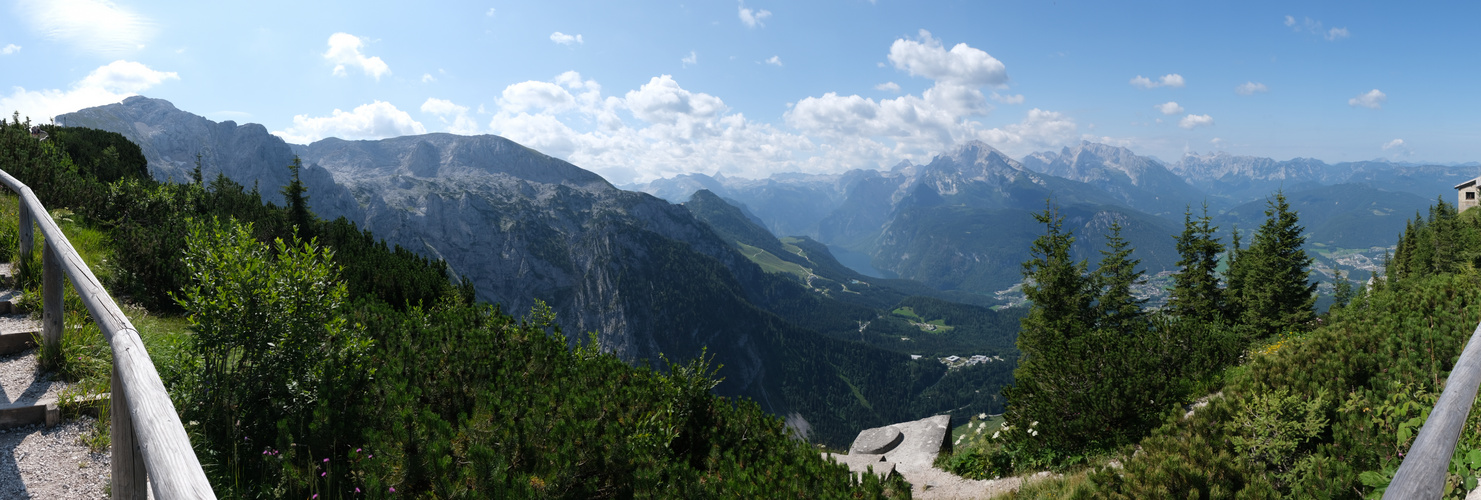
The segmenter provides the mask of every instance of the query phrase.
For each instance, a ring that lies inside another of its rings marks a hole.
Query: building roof
[[[1478,180],[1481,180],[1481,177],[1478,177],[1465,182],[1455,186],[1456,190],[1462,189],[1473,186],[1477,184]]]

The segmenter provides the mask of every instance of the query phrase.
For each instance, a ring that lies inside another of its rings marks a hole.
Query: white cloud
[[[1335,41],[1349,37],[1351,32],[1345,27],[1334,27],[1329,29],[1325,27],[1321,21],[1316,20],[1306,17],[1299,23],[1293,16],[1287,15],[1284,21],[1285,26],[1291,27],[1294,32],[1300,32],[1305,31],[1311,34],[1319,36],[1329,41]]]
[[[579,34],[573,35],[569,35],[556,31],[549,36],[550,40],[558,44],[565,45],[584,44],[583,36]]]
[[[1235,92],[1239,95],[1251,95],[1255,93],[1260,93],[1267,92],[1268,88],[1265,84],[1256,82],[1247,82],[1236,87]]]
[[[52,89],[36,91],[30,91],[15,86],[11,95],[0,97],[0,109],[8,112],[19,111],[23,117],[29,117],[37,121],[45,121],[57,115],[79,110],[85,108],[118,102],[129,96],[148,89],[170,80],[179,80],[179,75],[174,72],[154,71],[141,63],[119,60],[94,70],[81,80],[75,82],[69,90]]]
[[[681,63],[685,68],[689,65],[694,65],[698,63],[697,57],[697,53],[695,51],[691,50],[688,56],[681,59]]]
[[[131,53],[140,49],[156,30],[153,22],[129,9],[121,7],[108,0],[22,0],[18,2],[18,10],[32,28],[47,40],[67,42],[81,51],[113,56]]]
[[[1381,147],[1384,151],[1404,146],[1405,142],[1401,139],[1396,138],[1386,143]]]
[[[488,17],[494,17],[496,14],[496,8],[489,8],[484,14]]]
[[[535,81],[526,81],[508,86],[503,92],[499,101],[502,108],[513,112],[536,111],[546,111],[559,112],[564,111],[575,104],[575,97],[561,86],[555,83]]]
[[[975,87],[990,85],[999,86],[1005,84],[1008,78],[1004,64],[984,51],[959,43],[947,51],[939,39],[934,39],[927,30],[919,30],[920,40],[897,39],[891,46],[888,59],[898,69],[903,70],[914,76],[921,76],[943,83]]]
[[[1377,89],[1373,89],[1368,92],[1353,98],[1349,99],[1348,104],[1353,107],[1364,107],[1372,109],[1380,109],[1387,98],[1386,94]]]
[[[774,65],[778,67],[782,67],[783,65],[778,55],[774,55],[762,62],[769,64]]]
[[[425,73],[421,78],[421,83],[430,83],[435,82],[438,80],[429,73]]]
[[[296,115],[293,119],[293,125],[285,130],[271,132],[288,142],[296,144],[306,144],[330,137],[353,140],[369,139],[370,140],[426,133],[426,128],[407,113],[398,109],[392,104],[378,100],[368,104],[360,105],[350,112],[334,109],[330,117],[311,117],[307,115]]]
[[[1013,95],[1001,95],[995,92],[993,92],[990,97],[995,101],[1006,104],[1021,104],[1025,101],[1025,97],[1021,94]]]
[[[1217,148],[1221,148],[1225,145],[1226,141],[1224,139],[1217,137],[1214,138],[1209,141],[1213,146]]]
[[[1181,88],[1185,86],[1185,80],[1180,74],[1169,74],[1161,77],[1156,82],[1150,79],[1139,75],[1130,80],[1130,84],[1139,88],[1148,89],[1159,87]]]
[[[741,21],[746,27],[751,28],[764,27],[764,20],[770,17],[773,14],[767,10],[753,10],[746,7],[742,1],[739,6],[738,15]]]
[[[564,158],[619,183],[691,172],[702,164],[707,171],[758,178],[783,169],[797,170],[793,157],[814,148],[806,138],[775,129],[769,125],[751,122],[739,113],[731,113],[720,97],[684,89],[672,76],[662,75],[621,96],[603,96],[600,84],[569,71],[549,81],[521,82],[510,87],[521,89],[546,89],[541,95],[549,95],[552,87],[562,88],[566,94],[545,101],[567,103],[558,106],[532,107],[503,98],[487,129],[550,155]],[[523,95],[529,92],[506,88],[506,95]]]
[[[1199,115],[1189,114],[1180,120],[1179,125],[1181,128],[1188,129],[1204,126],[1212,126],[1214,123],[1214,119],[1208,114]]]
[[[877,90],[897,93],[900,92],[901,88],[899,85],[892,81],[879,84],[873,87]]]
[[[8,55],[16,53],[20,51],[21,48],[22,47],[14,44],[9,44],[4,47],[0,49],[0,55]]]
[[[430,98],[421,105],[420,110],[424,113],[437,115],[447,131],[454,134],[469,135],[478,133],[479,127],[476,121],[468,115],[469,107],[458,105],[448,100]]]
[[[1154,106],[1158,111],[1165,115],[1172,115],[1179,114],[1184,112],[1184,108],[1176,102],[1170,101],[1166,103]]]
[[[382,76],[390,73],[389,67],[381,58],[374,56],[368,57],[360,51],[364,43],[360,38],[343,32],[339,32],[330,36],[327,43],[329,48],[322,56],[335,65],[333,72],[336,76],[347,76],[346,66],[359,67],[366,75],[371,76],[378,81]]]

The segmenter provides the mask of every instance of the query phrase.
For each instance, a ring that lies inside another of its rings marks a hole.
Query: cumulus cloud
[[[21,0],[16,7],[22,18],[46,40],[66,42],[79,51],[115,56],[138,51],[156,31],[153,22],[147,18],[107,0]]]
[[[435,82],[438,80],[429,73],[425,73],[421,78],[421,83],[430,83]]]
[[[0,109],[19,111],[23,117],[28,117],[41,122],[55,116],[89,107],[114,103],[170,80],[179,80],[178,73],[157,71],[137,62],[119,60],[96,69],[74,84],[67,90],[53,89],[30,91],[20,87],[14,87],[11,95],[0,97]]]
[[[681,59],[681,63],[685,68],[689,65],[694,65],[698,63],[697,57],[697,53],[692,50],[689,53],[689,55]]]
[[[991,94],[991,98],[995,101],[1006,104],[1021,104],[1025,101],[1025,97],[1021,94],[1013,95],[1001,95],[995,92]]]
[[[806,138],[747,120],[742,114],[732,112],[719,97],[686,89],[670,75],[653,76],[647,83],[619,95],[605,95],[596,81],[584,79],[576,72],[566,72],[549,81],[529,81],[510,85],[488,125],[488,130],[549,154],[595,171],[618,183],[649,179],[693,171],[698,166],[732,175],[761,177],[781,168],[795,169],[793,155],[814,148]]]
[[[1387,98],[1386,94],[1377,89],[1373,89],[1366,93],[1361,94],[1356,97],[1349,99],[1348,104],[1352,107],[1363,107],[1371,109],[1380,109]]]
[[[1382,149],[1386,151],[1391,149],[1398,148],[1404,146],[1405,142],[1401,139],[1396,138],[1382,145]]]
[[[564,33],[557,31],[550,35],[550,40],[558,44],[565,45],[584,44],[583,36],[579,34],[573,35],[562,34]]]
[[[424,113],[436,115],[444,126],[445,130],[451,133],[465,135],[470,135],[478,133],[479,127],[476,121],[468,115],[469,107],[458,105],[449,100],[430,98],[421,105],[420,110]]]
[[[1166,103],[1154,106],[1158,111],[1165,115],[1172,115],[1179,114],[1184,112],[1184,108],[1176,102],[1170,101]]]
[[[379,80],[382,76],[390,73],[389,66],[380,58],[376,56],[367,56],[360,51],[364,44],[360,38],[343,32],[338,32],[330,36],[327,43],[330,48],[322,55],[325,59],[334,64],[333,74],[337,76],[347,76],[347,67],[358,67],[367,75]]]
[[[360,105],[349,113],[335,108],[330,116],[312,117],[305,115],[296,115],[293,119],[293,125],[284,130],[271,132],[288,142],[298,144],[307,144],[330,137],[353,140],[370,140],[426,133],[426,128],[407,113],[386,102],[376,100],[369,104]]]
[[[496,14],[496,8],[489,8],[484,14],[488,17],[494,17]]]
[[[877,90],[897,93],[900,92],[901,88],[899,85],[892,81],[879,84],[873,87]]]
[[[1214,119],[1208,114],[1199,115],[1189,114],[1180,120],[1179,125],[1181,128],[1188,129],[1204,126],[1212,126],[1214,123]]]
[[[753,10],[745,6],[744,2],[740,2],[738,15],[743,25],[749,28],[765,27],[764,20],[770,17],[773,14],[767,10]]]
[[[1160,77],[1157,81],[1138,75],[1129,81],[1131,85],[1145,89],[1150,89],[1160,87],[1181,88],[1185,86],[1184,78],[1178,74],[1170,74]]]
[[[1325,33],[1324,37],[1329,41],[1334,41],[1340,39],[1349,37],[1349,31],[1345,28],[1332,28]]]
[[[1260,93],[1267,92],[1268,88],[1265,84],[1256,82],[1247,82],[1236,87],[1235,92],[1239,95],[1251,95],[1255,93]]]
[[[773,56],[763,61],[764,63],[780,67],[784,66],[778,55],[773,55]]]
[[[960,42],[948,50],[926,30],[920,30],[918,40],[897,39],[891,46],[888,59],[898,69],[905,71],[913,76],[921,76],[942,83],[974,87],[1005,84],[1008,78],[1004,64],[984,51]]]
[[[4,47],[0,49],[0,55],[8,55],[16,53],[20,51],[21,47],[17,45],[13,44],[9,44]]]

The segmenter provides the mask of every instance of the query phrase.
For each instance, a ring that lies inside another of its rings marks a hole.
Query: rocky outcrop
[[[138,145],[148,160],[151,176],[160,181],[189,182],[198,154],[201,158],[203,174],[207,182],[219,173],[249,188],[258,187],[265,201],[283,204],[280,189],[289,182],[289,166],[293,159],[293,150],[281,139],[272,135],[260,124],[237,124],[231,121],[217,122],[178,109],[168,101],[134,95],[119,103],[85,109],[57,117],[57,121],[68,126],[88,127],[120,133]],[[307,164],[299,176],[310,192],[309,206],[322,217],[334,218],[342,215],[354,219],[358,208],[347,190],[336,184],[329,171]]]

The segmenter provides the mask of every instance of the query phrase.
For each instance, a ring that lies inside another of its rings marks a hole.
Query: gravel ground
[[[95,422],[93,418],[84,416],[49,429],[41,425],[34,425],[0,430],[0,500],[33,498],[38,499],[72,499],[107,498],[103,493],[109,476],[108,453],[91,453],[80,438],[91,430]],[[65,384],[46,375],[37,376],[35,348],[21,353],[0,357],[0,406],[15,404],[30,405],[42,400],[54,399]],[[0,315],[0,329],[5,328],[4,317]]]
[[[38,376],[36,372],[36,348],[24,352],[0,357],[0,406],[7,406],[13,404],[32,404],[45,399],[56,400],[58,392],[66,386],[64,382],[52,380],[49,374]]]
[[[79,439],[93,427],[95,421],[90,417],[82,417],[48,429],[40,425],[0,430],[0,499],[106,499],[104,492],[110,476],[109,454],[105,453],[91,453]]]
[[[27,331],[35,331],[40,329],[40,322],[29,318],[29,314],[0,314],[0,333],[7,333]],[[14,293],[13,291],[6,291],[0,290],[0,301],[8,300],[7,295]]]

